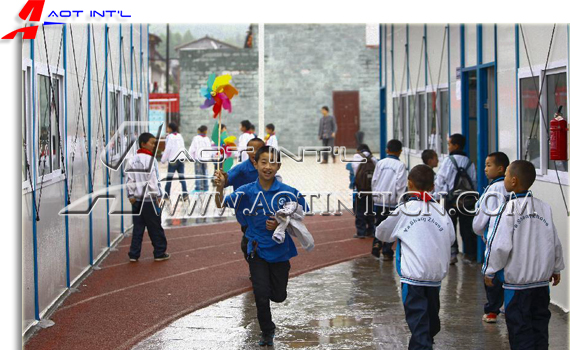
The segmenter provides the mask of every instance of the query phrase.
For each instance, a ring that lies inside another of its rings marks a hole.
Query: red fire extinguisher
[[[567,122],[562,116],[562,106],[560,106],[557,113],[555,114],[555,118],[550,121],[550,159],[554,161],[568,161],[567,142],[567,135],[568,129]]]

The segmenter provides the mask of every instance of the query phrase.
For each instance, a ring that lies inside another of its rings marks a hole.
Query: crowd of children
[[[511,349],[548,349],[549,295],[549,282],[557,285],[564,266],[562,248],[554,224],[550,206],[533,195],[530,189],[535,180],[535,168],[531,162],[520,160],[511,162],[503,152],[495,152],[488,155],[485,162],[485,173],[489,184],[478,198],[465,194],[477,189],[476,167],[464,151],[466,140],[461,134],[452,134],[448,140],[449,155],[439,165],[439,155],[433,150],[424,150],[421,155],[423,163],[410,169],[399,159],[403,146],[399,140],[390,140],[386,146],[386,157],[378,161],[366,144],[361,144],[348,167],[353,176],[350,187],[354,189],[356,238],[373,237],[372,255],[386,261],[394,261],[399,274],[406,321],[411,332],[409,349],[432,349],[435,337],[440,330],[439,311],[439,289],[451,266],[458,261],[457,225],[463,242],[463,262],[476,264],[478,237],[486,244],[482,269],[487,302],[483,307],[483,322],[495,323],[503,306]],[[257,317],[262,333],[259,345],[272,346],[276,328],[272,320],[270,301],[281,302],[286,299],[291,258],[298,254],[289,234],[280,244],[272,235],[279,223],[274,218],[276,207],[282,209],[284,202],[295,202],[307,210],[306,202],[296,189],[284,184],[278,173],[281,165],[274,124],[267,124],[265,138],[258,138],[251,123],[245,120],[240,123],[242,133],[237,144],[239,163],[227,171],[217,167],[213,179],[217,206],[234,208],[243,234],[241,247],[249,268],[257,310]],[[156,139],[148,132],[139,136],[139,150],[129,161],[127,180],[128,197],[133,207],[133,235],[129,257],[132,262],[138,261],[144,232],[146,227],[152,242],[156,261],[168,260],[166,237],[160,223],[160,202],[163,195],[158,178],[156,156]],[[216,147],[208,137],[206,126],[200,126],[187,154],[195,161],[196,191],[208,191],[207,163]],[[170,182],[177,171],[185,193],[184,168],[180,150],[184,148],[184,141],[176,124],[171,122],[161,162],[168,163],[168,182],[165,193],[170,194]],[[233,191],[224,197],[224,188],[233,186]],[[467,213],[473,208],[475,215]]]

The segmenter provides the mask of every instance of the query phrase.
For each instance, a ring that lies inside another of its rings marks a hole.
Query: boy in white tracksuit
[[[448,139],[449,156],[442,163],[438,171],[435,182],[435,195],[438,196],[440,192],[445,192],[451,194],[455,188],[455,182],[458,172],[458,168],[465,169],[470,179],[473,189],[477,190],[477,185],[476,168],[467,155],[463,150],[467,141],[464,136],[460,134],[453,134]],[[464,251],[464,258],[471,261],[476,261],[477,249],[477,238],[472,229],[472,216],[463,214],[457,210],[451,217],[454,224],[455,230],[459,220],[460,233],[463,241]],[[457,263],[458,245],[456,239],[451,251],[451,264]],[[446,208],[448,211],[453,203],[446,203]],[[457,162],[457,167],[453,162]]]
[[[410,171],[407,183],[410,192],[415,192],[406,203],[401,205],[395,210],[394,215],[387,218],[376,228],[376,236],[380,241],[391,242],[397,241],[396,258],[396,269],[401,278],[402,296],[407,322],[412,334],[409,344],[409,349],[433,349],[434,337],[440,330],[439,311],[439,291],[441,282],[448,272],[451,246],[455,238],[452,222],[442,206],[433,200],[428,192],[433,191],[434,183],[434,174],[431,168],[425,165],[418,165]]]
[[[195,192],[208,192],[208,180],[206,178],[208,174],[207,168],[208,162],[212,157],[212,152],[208,152],[208,150],[212,150],[212,144],[211,140],[207,135],[207,127],[203,125],[198,128],[198,135],[194,136],[194,137],[189,148],[189,154],[194,161],[196,179],[195,182]],[[198,179],[199,177],[203,179]]]
[[[373,196],[374,202],[374,209],[376,213],[376,226],[386,219],[388,214],[397,207],[401,196],[405,193],[406,185],[407,172],[405,164],[398,159],[402,151],[402,143],[398,140],[394,139],[387,142],[387,157],[377,162],[372,179],[372,192],[376,192]],[[372,251],[372,255],[376,257],[380,257],[380,248],[385,260],[392,260],[394,254],[391,243],[383,243],[374,237]]]
[[[509,159],[507,155],[502,152],[496,152],[488,155],[485,164],[485,173],[490,182],[477,202],[476,207],[478,211],[473,220],[473,230],[475,234],[482,237],[485,242],[487,241],[489,223],[492,218],[497,215],[500,208],[505,202],[507,194],[504,184],[505,173],[509,163]],[[504,301],[504,296],[502,282],[502,270],[493,279],[494,286],[491,287],[485,286],[487,302],[484,307],[483,321],[487,323],[496,323],[498,314]]]
[[[501,207],[500,214],[493,219],[490,224],[491,230],[486,244],[485,261],[482,269],[486,286],[493,286],[493,279],[499,271],[504,270],[505,315],[511,349],[548,349],[548,325],[550,318],[549,305],[550,301],[549,288],[549,281],[553,281],[554,287],[560,282],[560,273],[564,266],[562,247],[554,225],[551,207],[546,203],[533,196],[529,189],[535,180],[536,174],[533,164],[527,161],[518,160],[509,164],[504,181],[506,190],[510,193],[508,202]]]

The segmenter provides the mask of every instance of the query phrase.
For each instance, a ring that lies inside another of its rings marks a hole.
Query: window
[[[117,130],[120,123],[120,90],[115,91],[110,91],[110,97],[109,99],[110,103],[109,110],[110,114],[109,131],[109,140],[111,148],[111,156],[114,156],[120,154],[121,146],[121,137],[114,138],[118,130]]]
[[[428,139],[428,149],[432,149],[439,153],[438,146],[438,133],[437,135],[438,127],[437,117],[436,100],[436,92],[429,92],[427,95],[427,115]]]
[[[139,124],[141,121],[141,99],[139,95],[139,97],[135,97],[134,102],[134,121],[138,123],[137,124],[134,129],[134,136],[136,140],[140,134],[142,129],[140,125]]]
[[[393,131],[393,138],[395,139],[399,139],[400,137],[400,118],[399,111],[400,107],[399,103],[399,99],[398,97],[394,97],[392,106],[393,110],[393,120],[394,124]]]
[[[447,139],[449,132],[449,95],[448,90],[439,90],[438,92],[439,98],[438,96],[439,108],[439,118],[441,127],[439,131],[441,146],[441,153],[448,153],[447,143]]]
[[[567,120],[568,109],[567,104],[567,69],[564,61],[549,63],[550,69],[546,70],[542,67],[533,68],[533,72],[528,68],[519,68],[519,106],[520,158],[529,160],[533,163],[542,181],[558,182],[558,177],[563,184],[568,185],[568,161],[550,161],[549,124],[560,106],[562,115]],[[556,170],[564,173],[557,177]],[[542,94],[538,93],[542,87]]]
[[[521,96],[520,101],[521,133],[522,148],[521,153],[522,158],[525,158],[532,162],[536,169],[541,169],[540,158],[540,125],[538,105],[538,91],[539,81],[538,77],[531,78],[525,78],[520,80],[520,92]]]
[[[61,116],[60,101],[60,87],[61,79],[55,76],[51,80],[50,86],[50,78],[46,75],[38,75],[38,116],[39,122],[38,135],[38,176],[42,177],[61,168],[60,160],[61,154],[59,137],[61,133],[57,129],[58,120]]]
[[[406,102],[408,98],[404,95],[400,96],[400,123],[401,121],[400,137],[398,138],[402,143],[405,147],[408,143],[408,132],[407,113]]]
[[[417,111],[417,107],[416,109],[417,104],[416,95],[411,95],[407,97],[408,103],[408,110],[409,120],[408,147],[411,149],[417,149],[416,143],[417,125],[417,117],[416,119]]]
[[[425,97],[425,93],[418,94],[418,108],[419,130],[418,136],[419,140],[419,147],[421,151],[427,148],[427,132],[426,128]]]
[[[560,106],[562,107],[561,115],[568,121],[567,115],[568,111],[567,104],[567,96],[566,75],[565,71],[560,73],[550,74],[546,75],[546,92],[547,106],[546,110],[547,116],[546,120],[548,121],[552,119]],[[554,161],[549,160],[548,170],[568,171],[568,161],[557,161],[555,168]]]

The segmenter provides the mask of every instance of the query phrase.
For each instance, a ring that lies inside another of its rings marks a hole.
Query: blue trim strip
[[[379,66],[380,100],[380,138],[379,143],[380,154],[381,158],[386,156],[386,152],[387,136],[386,107],[386,87],[383,83],[384,78],[382,70],[386,63],[383,59],[382,52],[382,48],[386,46],[385,41],[382,37],[383,31],[382,25],[379,25]]]
[[[437,282],[431,281],[424,281],[416,280],[404,277],[401,277],[401,282],[404,283],[408,283],[412,285],[423,286],[433,287],[437,287],[441,286],[441,281]]]
[[[88,192],[93,194],[92,179],[92,168],[91,149],[92,143],[91,116],[91,42],[90,38],[91,30],[91,26],[87,23],[87,72],[88,76],[87,81],[87,102],[88,106],[87,111],[87,145],[89,151],[87,155],[88,167]],[[90,265],[93,265],[94,260],[93,255],[93,222],[92,211],[89,214],[89,259]],[[88,200],[89,206],[91,208],[92,200],[91,195]]]
[[[518,71],[520,66],[519,49],[519,24],[515,24],[515,74],[516,78],[515,82],[516,92],[516,135],[517,159],[520,158],[520,151],[519,138],[520,134],[519,115],[519,84]]]
[[[119,24],[119,35],[120,43],[119,47],[120,51],[119,56],[119,84],[122,88],[122,64],[123,60],[120,58],[123,57],[123,47],[124,43],[122,33],[122,24]],[[124,175],[123,162],[120,167],[121,167],[120,176],[121,192],[120,190],[121,202],[121,210],[123,211],[124,196],[123,195],[123,177]],[[124,218],[122,214],[120,217],[120,232],[124,234]],[[123,104],[123,113],[125,106]],[[124,114],[123,116],[123,123],[124,121]],[[125,84],[127,83],[125,80]],[[132,44],[132,37],[131,42]],[[123,100],[124,102],[124,97]]]
[[[514,296],[515,292],[514,290],[505,289],[504,292],[504,308],[506,313],[507,308],[511,301]]]
[[[32,198],[34,202],[32,206],[33,249],[34,286],[34,309],[35,319],[39,321],[40,320],[39,311],[38,265],[37,242],[37,221],[36,219],[37,215],[35,201],[35,191],[37,183],[36,172],[35,132],[36,130],[36,106],[35,102],[36,100],[35,96],[36,88],[35,64],[34,45],[35,39],[30,39],[30,54],[32,62],[32,74],[31,78],[32,84],[32,105],[33,111],[32,120],[33,124],[32,137],[32,159],[33,179],[30,179],[30,185],[33,184]]]
[[[481,65],[483,62],[483,41],[482,24],[477,24],[476,26],[476,30],[477,50],[477,65]]]
[[[108,97],[109,93],[108,84],[108,54],[109,36],[108,34],[109,28],[107,24],[105,24],[105,109],[106,131],[106,141],[109,142],[109,124]],[[106,204],[107,232],[107,247],[110,247],[110,225],[109,204],[109,200],[106,200]],[[108,190],[109,186],[109,169],[106,167],[105,171],[106,175],[105,181],[106,187],[106,194],[108,198],[109,194]],[[105,152],[106,162],[109,163],[108,152]]]
[[[465,66],[465,26],[464,24],[460,24],[460,67],[463,69]]]
[[[405,306],[406,299],[408,294],[408,284],[406,283],[402,283],[402,301]]]
[[[67,79],[67,27],[65,23],[63,26],[63,58],[64,80],[64,140],[65,168],[68,172],[67,142],[68,120],[67,118],[68,100],[67,90],[68,92]],[[70,267],[69,235],[69,216],[66,215],[64,219],[65,225],[66,265],[66,284],[67,288],[71,288]],[[64,192],[65,201],[64,205],[66,206],[70,200],[68,190],[68,181],[67,176],[64,183],[65,194]]]
[[[495,65],[494,72],[494,90],[495,112],[495,152],[499,150],[499,135],[498,106],[499,102],[498,95],[498,31],[497,24],[494,24],[494,61]]]
[[[549,281],[541,281],[539,282],[530,283],[524,284],[512,284],[504,283],[502,287],[506,290],[521,290],[535,288],[547,286],[549,286]]]

